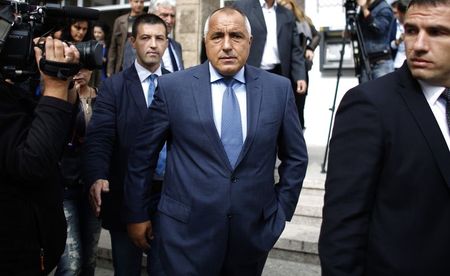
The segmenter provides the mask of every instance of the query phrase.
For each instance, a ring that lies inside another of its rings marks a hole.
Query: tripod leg
[[[337,96],[339,85],[340,80],[342,73],[343,60],[345,52],[345,48],[347,40],[344,36],[342,39],[342,45],[340,53],[340,57],[337,75],[337,79],[334,97],[332,105],[331,109],[330,107],[331,112],[331,116],[328,133],[327,142],[324,155],[323,162],[321,168],[321,173],[326,173],[326,169],[327,161],[329,146],[331,135],[334,118]]]

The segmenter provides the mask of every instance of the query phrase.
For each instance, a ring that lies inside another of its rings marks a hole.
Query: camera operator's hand
[[[368,1],[366,0],[357,0],[357,4],[362,7],[366,5]]]
[[[45,38],[45,57],[48,61],[52,61],[64,63],[79,63],[79,53],[77,49],[73,45],[69,46],[64,42],[54,38],[50,37]],[[67,101],[71,102],[75,98],[71,96],[70,97],[68,89],[70,80],[62,80],[58,78],[46,75],[41,70],[41,75],[43,79],[44,85],[44,90],[43,95],[48,96],[55,97]],[[38,47],[34,47],[36,61],[38,65],[40,60],[43,56],[42,50]],[[38,38],[33,42],[38,43],[44,43],[42,38]],[[73,90],[71,93],[75,93]]]
[[[371,2],[371,0],[357,0],[357,4],[361,7],[361,10],[365,18],[369,16],[370,14],[369,6]]]

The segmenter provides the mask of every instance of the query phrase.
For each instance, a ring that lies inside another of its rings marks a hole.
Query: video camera
[[[77,7],[61,7],[59,4],[51,3],[41,6],[26,2],[0,0],[0,74],[2,78],[9,79],[16,81],[22,81],[32,76],[36,76],[39,72],[35,61],[34,46],[44,49],[43,45],[35,45],[32,38],[42,36],[47,36],[57,30],[56,28],[64,25],[68,19],[73,18],[91,20],[99,19],[99,10]],[[102,55],[103,47],[94,40],[90,41],[77,43],[75,46],[80,53],[80,63],[76,64],[60,63],[47,61],[43,57],[40,62],[40,68],[44,73],[64,79],[74,75],[83,67],[90,70],[102,68]]]
[[[356,0],[345,0],[345,3],[344,3],[346,18],[347,22],[352,22],[356,20],[355,18],[357,13],[357,8],[358,6]]]

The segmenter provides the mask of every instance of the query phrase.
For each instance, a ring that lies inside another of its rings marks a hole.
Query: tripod
[[[350,34],[350,40],[352,48],[355,67],[355,75],[360,81],[362,70],[362,65],[363,65],[368,78],[371,79],[371,70],[370,65],[365,48],[361,28],[356,17],[356,6],[350,6],[346,2],[346,21],[345,32]],[[348,40],[347,36],[343,36],[339,62],[337,74],[337,79],[332,107],[330,108],[331,116],[327,139],[323,162],[321,166],[321,173],[326,173],[326,169],[328,153],[335,111],[337,96],[342,70],[343,61],[345,50],[345,46]]]

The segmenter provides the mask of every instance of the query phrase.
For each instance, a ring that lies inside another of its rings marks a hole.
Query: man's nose
[[[149,46],[153,48],[157,47],[156,46],[156,38],[150,38],[149,41]]]
[[[232,48],[231,45],[231,38],[228,36],[226,36],[224,37],[223,50],[230,50]]]
[[[429,46],[428,40],[428,36],[425,31],[420,31],[417,36],[416,40],[415,40],[413,45],[413,49],[417,51],[423,51],[428,49],[428,44]]]

